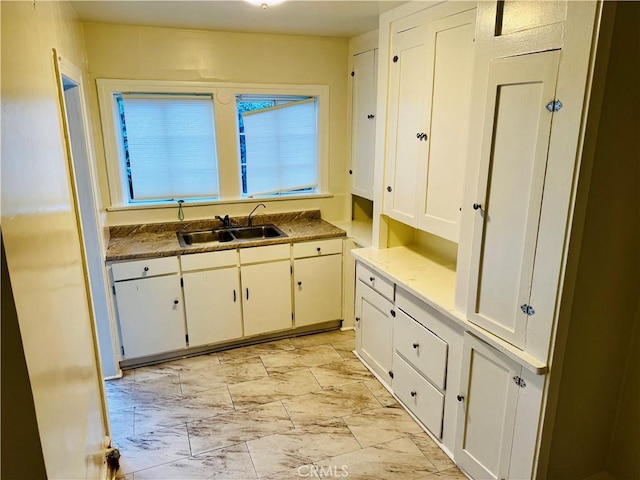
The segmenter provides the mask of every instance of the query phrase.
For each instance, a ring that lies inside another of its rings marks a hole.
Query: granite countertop
[[[110,238],[106,255],[106,261],[128,260],[189,254],[249,247],[289,243],[346,236],[345,231],[321,219],[320,210],[274,214],[257,214],[253,219],[254,226],[274,224],[285,233],[287,237],[260,239],[250,241],[202,244],[183,248],[179,243],[176,232],[196,231],[221,228],[223,224],[218,220],[203,220],[136,225],[115,226],[110,228]],[[247,217],[232,217],[231,227],[247,225]]]

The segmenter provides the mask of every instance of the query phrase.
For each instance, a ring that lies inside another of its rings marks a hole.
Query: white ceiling
[[[144,1],[122,0],[82,0],[70,2],[82,21],[212,30],[345,37],[352,37],[378,28],[378,17],[382,13],[407,1],[327,0],[290,0],[264,9],[241,0],[148,0]]]

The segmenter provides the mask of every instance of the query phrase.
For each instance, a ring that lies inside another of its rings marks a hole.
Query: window
[[[212,96],[203,95],[184,95],[130,94],[122,93],[114,96],[118,106],[120,125],[120,142],[129,202],[160,201],[188,198],[213,198],[218,196],[218,182]]]
[[[236,99],[238,112],[238,123],[242,192],[244,196],[281,195],[309,192],[315,192],[318,186],[318,138],[317,101],[315,97],[260,95],[238,95]]]
[[[325,85],[277,85],[210,82],[98,79],[97,86],[110,200],[109,210],[158,208],[175,208],[178,199],[190,204],[242,202],[254,197],[278,199],[329,194],[329,88]]]

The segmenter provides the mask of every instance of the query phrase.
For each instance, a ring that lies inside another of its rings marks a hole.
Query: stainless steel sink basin
[[[269,238],[286,237],[287,235],[279,229],[273,225],[264,225],[262,226],[244,227],[232,229],[231,234],[238,240],[251,240]]]
[[[178,232],[178,239],[181,246],[186,247],[206,243],[220,243],[233,241],[235,239],[228,230],[220,229],[216,230],[211,230],[191,232]]]
[[[274,225],[268,225],[247,227],[225,228],[220,229],[190,232],[177,232],[179,242],[182,247],[188,247],[203,244],[223,243],[236,241],[238,242],[281,237],[287,237],[287,235]]]

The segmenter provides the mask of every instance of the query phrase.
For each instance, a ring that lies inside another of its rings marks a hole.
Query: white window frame
[[[325,197],[331,194],[329,190],[329,87],[325,85],[251,84],[211,82],[161,81],[109,79],[96,79],[97,87],[111,205],[108,210],[159,208],[175,208],[175,204],[168,202],[148,202],[143,205],[129,203],[125,182],[125,172],[120,160],[122,153],[119,138],[119,113],[113,96],[119,92],[197,94],[210,94],[214,100],[214,114],[218,155],[218,167],[220,196],[216,199],[189,202],[203,205],[255,201],[254,198],[243,197],[240,170],[240,149],[235,99],[237,95],[280,95],[317,97],[318,121],[318,186],[315,192],[302,192],[298,195],[294,194],[259,197],[263,201],[293,199],[309,197]],[[237,185],[232,186],[224,185],[222,172],[234,167],[238,173]],[[233,145],[229,145],[230,137],[221,133],[231,131],[236,132]],[[233,102],[234,109],[218,108],[219,104],[226,105]],[[228,154],[235,150],[235,156]]]

